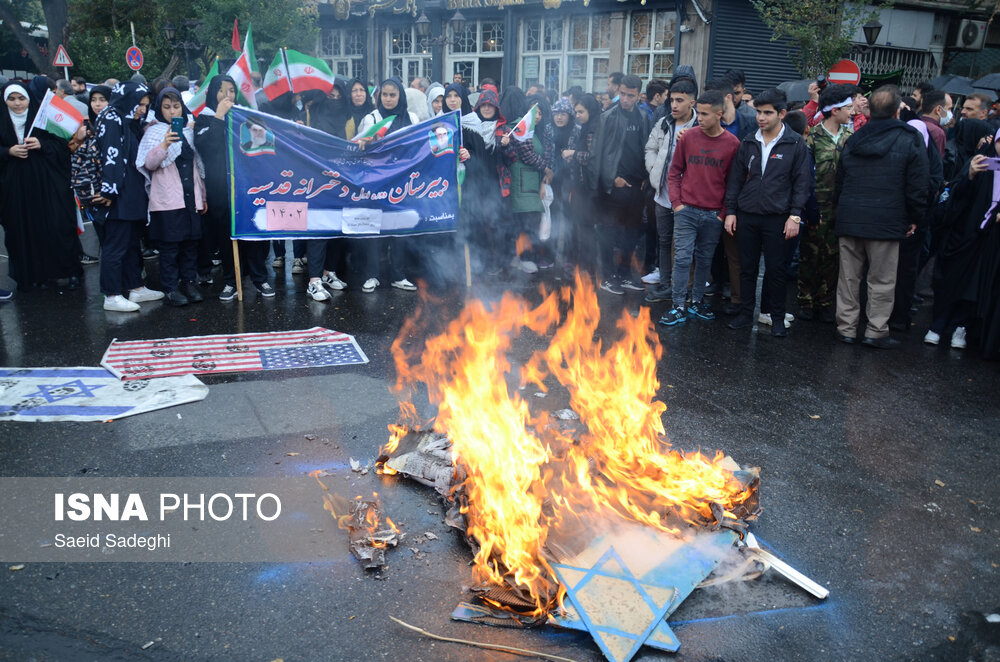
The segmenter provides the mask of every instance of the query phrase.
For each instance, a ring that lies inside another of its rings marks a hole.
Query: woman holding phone
[[[160,92],[154,105],[155,121],[146,130],[139,147],[136,166],[150,181],[149,199],[150,237],[158,242],[160,254],[159,262],[161,283],[166,294],[165,300],[169,305],[181,306],[202,301],[197,285],[197,261],[198,241],[201,236],[201,215],[207,212],[203,163],[194,148],[193,128],[187,125],[191,116],[176,88],[168,87]]]

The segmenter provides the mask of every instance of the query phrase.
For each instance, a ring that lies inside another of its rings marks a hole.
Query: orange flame
[[[710,504],[716,502],[727,511],[748,497],[730,471],[721,466],[722,453],[710,459],[699,453],[687,454],[670,448],[660,419],[667,406],[654,399],[659,388],[655,366],[663,353],[645,307],[636,318],[625,312],[616,325],[622,337],[605,351],[596,335],[600,314],[593,283],[577,273],[574,287],[548,294],[534,309],[524,300],[509,294],[488,310],[481,301],[472,301],[443,332],[428,339],[420,355],[404,350],[404,339],[415,336],[417,315],[392,345],[398,373],[397,390],[409,396],[417,382],[426,384],[429,399],[438,411],[434,427],[450,436],[454,460],[465,470],[461,505],[468,522],[467,533],[480,545],[474,561],[478,580],[494,583],[509,581],[529,593],[540,615],[553,607],[559,596],[558,582],[544,551],[549,530],[567,516],[582,512],[611,513],[667,531],[678,531],[666,518],[669,511],[692,523],[714,522]],[[526,330],[542,336],[556,329],[547,349],[535,353],[520,370],[521,386],[531,385],[544,391],[552,378],[565,388],[585,430],[574,439],[550,425],[546,412],[533,417],[525,400],[509,388],[504,376],[513,372],[508,355],[513,339]],[[406,428],[400,426],[387,446],[395,444]],[[409,417],[416,413],[411,402],[402,408]]]
[[[521,233],[516,240],[516,254],[519,258],[526,252],[531,250],[532,244],[527,234]]]

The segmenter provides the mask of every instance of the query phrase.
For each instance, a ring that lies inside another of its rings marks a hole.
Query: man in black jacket
[[[772,88],[762,92],[755,101],[758,130],[744,138],[732,166],[728,180],[725,203],[727,213],[724,230],[732,236],[739,226],[738,240],[740,264],[740,307],[736,317],[728,324],[729,328],[736,329],[752,326],[759,261],[762,250],[765,262],[765,286],[769,287],[773,337],[787,336],[785,324],[786,277],[785,268],[785,242],[798,235],[802,211],[808,200],[812,183],[812,175],[807,146],[802,136],[785,127],[782,121],[786,113],[786,97],[782,91]]]
[[[929,202],[928,152],[918,131],[897,119],[901,97],[895,86],[885,86],[875,91],[870,100],[870,121],[845,143],[838,167],[835,200],[838,205],[835,232],[838,237],[840,258],[837,294],[837,331],[840,341],[855,344],[860,315],[860,288],[866,264],[868,290],[866,316],[868,320],[863,345],[887,349],[900,344],[889,336],[888,320],[893,308],[900,242],[915,231],[915,222],[924,216]]]
[[[589,178],[603,212],[597,226],[599,235],[602,277],[601,290],[620,295],[627,289],[640,291],[644,288],[631,275],[632,254],[640,236],[644,197],[642,190],[647,177],[645,165],[645,145],[651,129],[651,119],[637,108],[642,82],[636,75],[623,76],[618,93],[618,103],[602,114],[592,150]],[[615,251],[619,254],[615,264]]]

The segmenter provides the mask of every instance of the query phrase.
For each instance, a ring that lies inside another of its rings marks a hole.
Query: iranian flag
[[[189,101],[187,105],[194,115],[197,116],[206,108],[207,100],[207,90],[213,78],[219,75],[219,68],[218,59],[217,57],[206,76],[203,83]]]
[[[84,122],[84,117],[71,105],[66,100],[56,96],[50,89],[46,94],[38,110],[28,135],[36,128],[61,137],[69,141]]]
[[[256,110],[255,89],[251,74],[256,66],[256,61],[252,38],[252,26],[248,26],[243,49],[240,56],[227,73],[236,82],[237,92],[237,102],[245,105]]]
[[[268,99],[272,101],[281,95],[291,91],[290,82],[290,78],[288,72],[288,64],[285,59],[285,54],[284,49],[279,49],[271,63],[263,79],[263,90]]]
[[[284,49],[287,56],[286,62],[292,83],[293,91],[299,93],[309,90],[320,90],[326,94],[332,90],[335,78],[333,72],[325,62],[317,58],[311,57],[291,49]]]
[[[517,141],[524,142],[532,139],[536,124],[535,119],[536,111],[538,107],[536,102],[528,111],[520,121],[516,124],[511,133]]]
[[[353,140],[357,141],[361,139],[370,137],[379,139],[385,136],[390,126],[396,117],[395,115],[390,115],[374,125],[362,134],[356,135]]]

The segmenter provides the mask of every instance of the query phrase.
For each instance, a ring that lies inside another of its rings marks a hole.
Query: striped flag
[[[69,141],[84,122],[84,117],[71,105],[66,100],[58,97],[50,89],[46,94],[38,110],[28,135],[36,128],[61,137]]]
[[[371,137],[379,139],[385,136],[389,127],[396,117],[395,115],[390,115],[371,127],[362,134],[356,135],[353,140],[357,141],[360,139]]]
[[[322,60],[308,56],[292,49],[285,49],[287,56],[286,63],[292,83],[293,92],[299,93],[309,90],[320,90],[327,94],[331,91],[334,85],[335,76],[329,66]]]
[[[207,91],[211,80],[219,74],[219,69],[218,58],[216,58],[212,66],[206,76],[203,83],[189,101],[187,105],[195,116],[199,115],[206,106],[207,100]]]
[[[528,111],[520,121],[516,124],[511,133],[517,141],[524,142],[532,139],[536,123],[536,111],[538,107],[536,102]]]
[[[182,375],[303,368],[367,363],[368,359],[352,336],[320,327],[314,327],[309,329],[279,332],[185,337],[121,342],[116,339],[112,342],[100,364],[123,380],[143,379]]]
[[[279,49],[271,63],[263,79],[263,90],[268,99],[272,101],[283,94],[291,91],[290,82],[290,78],[288,72],[288,65],[285,60],[285,54],[284,49]]]
[[[248,26],[241,55],[226,73],[236,81],[237,93],[237,102],[256,110],[255,89],[251,74],[257,66],[252,37],[252,26]]]

